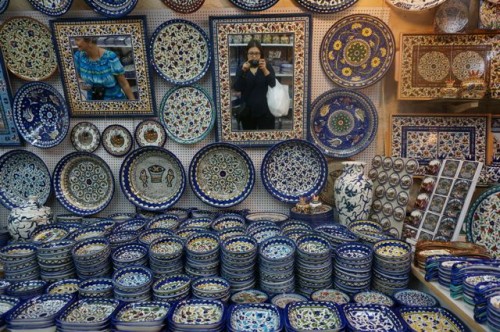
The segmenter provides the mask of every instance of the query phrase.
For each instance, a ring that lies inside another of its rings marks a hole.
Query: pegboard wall
[[[389,19],[389,9],[376,7],[364,7],[360,8],[351,8],[335,14],[324,15],[312,14],[313,20],[312,45],[311,92],[311,102],[322,93],[336,87],[334,83],[330,81],[321,68],[319,57],[319,50],[324,35],[335,22],[343,17],[354,14],[369,14],[377,17],[387,23]],[[250,13],[237,8],[213,9],[201,9],[191,14],[182,14],[174,12],[166,7],[164,11],[134,11],[132,15],[145,15],[147,21],[148,39],[159,25],[170,19],[180,18],[195,22],[209,34],[209,16],[283,14],[306,13],[299,8],[286,8],[270,9],[260,13]],[[247,199],[231,209],[250,209],[250,211],[271,211],[288,213],[291,206],[274,199],[265,189],[260,178],[260,165],[268,148],[244,148],[253,160],[256,172],[256,182],[253,190]],[[121,212],[134,212],[135,208],[123,195],[120,188],[119,174],[120,166],[125,157],[115,157],[108,154],[101,145],[94,153],[104,159],[110,167],[115,177],[115,191],[113,199],[106,209],[100,212],[100,216]],[[202,141],[192,145],[183,145],[168,139],[164,147],[172,152],[181,160],[187,174],[192,157],[204,146],[215,141],[215,129]],[[68,135],[61,144],[51,149],[42,149],[36,148],[27,143],[21,148],[33,152],[43,159],[52,173],[59,160],[65,155],[75,151]],[[127,128],[133,136],[136,126],[144,119],[140,118],[127,119],[105,118],[91,119],[71,118],[69,133],[74,125],[83,121],[89,121],[95,124],[102,133],[107,126],[114,124],[120,124]],[[369,97],[377,108],[379,116],[379,122],[386,118],[383,102],[383,80],[378,83],[360,91]],[[187,185],[186,190],[176,206],[181,207],[197,207],[203,209],[213,210],[215,209],[201,202]],[[161,79],[152,68],[151,73],[158,107],[165,93],[174,86]],[[35,11],[25,11],[12,13],[7,12],[0,16],[1,21],[13,16],[28,16],[38,20],[49,26],[50,17]],[[377,150],[377,138],[366,150],[351,158],[360,161],[366,161],[369,165]],[[89,18],[100,17],[96,13],[89,11],[73,11],[66,14],[63,18]],[[66,209],[56,201],[53,192],[46,205],[52,207],[54,214],[69,213]],[[205,89],[212,96],[212,74],[210,70],[197,84]],[[46,82],[52,85],[64,95],[59,72]],[[9,210],[0,205],[0,227],[5,229]],[[11,76],[12,91],[13,95],[25,82]],[[11,149],[1,147],[0,156]],[[379,126],[378,135],[383,135]]]

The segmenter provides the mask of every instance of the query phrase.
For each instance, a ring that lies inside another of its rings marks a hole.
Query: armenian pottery
[[[36,196],[30,196],[25,204],[19,207],[12,209],[8,219],[8,229],[11,236],[15,241],[26,241],[30,239],[32,234],[39,225],[44,225],[52,223],[53,215],[50,207],[45,207],[40,204]]]

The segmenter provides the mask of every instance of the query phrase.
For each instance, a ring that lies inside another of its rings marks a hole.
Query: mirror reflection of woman
[[[125,99],[134,100],[136,99],[130,86],[128,81],[125,77],[125,70],[118,57],[114,52],[105,49],[97,45],[97,38],[93,37],[78,37],[74,39],[78,50],[74,55],[74,61],[81,89],[86,91],[86,96],[87,100],[120,100]]]
[[[267,130],[275,128],[275,118],[271,113],[267,104],[266,94],[269,86],[273,88],[276,84],[276,80],[274,70],[265,60],[263,50],[259,41],[255,40],[250,40],[246,48],[247,56],[247,60],[238,70],[235,83],[233,87],[236,91],[241,92],[241,96],[244,107],[239,116],[243,130]]]

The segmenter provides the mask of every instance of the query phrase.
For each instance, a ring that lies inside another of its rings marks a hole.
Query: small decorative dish
[[[406,289],[408,290],[403,290],[395,292],[393,296],[394,298],[400,306],[419,307],[434,307],[439,306],[438,300],[433,296],[425,292],[420,291],[416,290]]]
[[[249,11],[262,11],[267,9],[275,5],[279,0],[256,0],[258,1],[250,0],[230,0],[231,3],[239,8]]]
[[[146,146],[154,146],[163,147],[166,141],[166,132],[164,128],[160,122],[153,120],[144,120],[136,127],[134,135],[136,143],[141,147]]]
[[[296,302],[290,303],[286,306],[284,315],[286,327],[287,330],[318,330],[341,331],[345,326],[345,322],[339,310],[337,305],[331,302],[319,301],[309,301],[307,302]]]
[[[103,146],[108,153],[114,156],[120,157],[126,155],[131,149],[133,145],[133,139],[131,134],[128,129],[120,125],[109,125],[103,132],[102,136],[102,140]]]
[[[433,307],[401,307],[399,310],[400,316],[410,329],[417,331],[445,331],[468,332],[470,331],[461,320],[448,310],[440,307],[439,308]]]
[[[66,13],[70,8],[74,0],[66,0],[50,1],[28,0],[33,8],[42,13],[49,16],[60,16]]]
[[[407,330],[398,317],[391,309],[386,306],[378,305],[374,304],[368,305],[349,303],[344,306],[343,311],[350,330],[359,331],[402,332]]]
[[[395,303],[393,299],[389,296],[383,293],[376,291],[370,290],[372,291],[363,291],[358,293],[353,296],[353,302],[364,305],[369,305],[373,304],[380,305],[388,307],[393,307]]]
[[[68,279],[64,280],[61,280],[52,284],[47,287],[46,292],[47,294],[56,295],[62,295],[66,294],[71,295],[77,293],[78,293],[80,280],[76,279]]]
[[[274,296],[271,300],[271,303],[277,306],[278,308],[283,309],[290,303],[308,301],[308,298],[302,295],[293,293],[282,293],[284,294],[279,294]]]
[[[315,291],[315,292],[311,294],[311,300],[316,301],[326,301],[333,302],[339,305],[345,304],[350,302],[350,298],[349,295],[339,290],[333,289],[323,289],[321,290]]]
[[[282,323],[279,309],[275,305],[266,303],[253,303],[251,304],[239,304],[231,306],[228,313],[227,325],[229,331],[282,331]]]
[[[206,0],[192,0],[188,1],[182,0],[163,0],[163,1],[168,7],[177,12],[185,14],[196,12],[202,6],[205,1]]]
[[[71,132],[70,136],[73,147],[78,151],[89,152],[93,152],[99,147],[101,139],[99,129],[93,123],[87,122],[80,122],[74,126]]]
[[[118,18],[123,17],[129,14],[135,7],[140,0],[89,0],[85,0],[88,5],[96,12],[100,14],[109,18]]]
[[[45,225],[37,227],[35,231],[31,235],[31,241],[41,243],[46,243],[64,239],[69,233],[67,226],[54,224],[55,225]]]
[[[169,320],[169,326],[173,329],[181,328],[185,330],[196,325],[199,330],[205,326],[208,328],[213,327],[221,327],[224,321],[223,320],[225,309],[222,302],[215,300],[186,300],[178,302],[172,310]]]
[[[156,330],[160,330],[166,321],[171,305],[164,302],[154,301],[150,302],[129,303],[119,309],[112,318],[113,325],[119,330],[135,330],[139,329],[147,331],[157,328]]]

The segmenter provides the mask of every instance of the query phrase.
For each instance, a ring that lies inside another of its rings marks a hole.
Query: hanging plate
[[[173,10],[177,12],[184,13],[192,13],[196,11],[202,6],[205,1],[206,0],[163,0],[164,3]]]
[[[100,134],[99,130],[93,123],[87,122],[80,122],[74,126],[72,130],[70,135],[72,144],[74,148],[78,151],[87,152],[94,152],[98,147],[100,143]]]
[[[5,11],[8,7],[10,1],[8,0],[0,0],[0,14],[4,13]]]
[[[340,20],[331,27],[324,37],[321,45],[320,54],[321,64],[326,74],[334,83],[347,88],[362,88],[373,84],[380,80],[386,73],[391,65],[395,54],[395,42],[394,37],[390,29],[384,22],[377,18],[369,15],[351,15]]]
[[[64,14],[68,11],[74,1],[72,0],[28,0],[33,7],[37,10],[44,14],[51,16],[59,16]]]
[[[388,4],[399,9],[410,11],[421,11],[436,7],[447,0],[431,0],[433,1],[425,0],[385,0]]]
[[[269,8],[275,5],[279,0],[230,0],[231,3],[240,8],[249,11],[261,11]]]
[[[325,0],[297,0],[298,3],[306,9],[313,12],[322,13],[332,13],[341,11],[346,9],[356,3],[359,0]]]
[[[131,134],[128,129],[120,125],[110,125],[103,131],[102,138],[103,146],[108,153],[114,156],[120,157],[128,153],[131,149],[133,145],[133,138]]]
[[[340,89],[333,89],[324,93],[317,98],[311,106],[310,120],[310,133],[312,141],[324,153],[328,156],[336,158],[344,158],[352,156],[364,150],[374,139],[377,131],[378,123],[378,117],[376,109],[370,99],[361,93],[356,91]]]
[[[140,147],[145,146],[158,146],[163,147],[166,141],[166,132],[162,124],[157,121],[153,120],[144,120],[136,127],[134,136],[137,143]]]
[[[85,0],[86,3],[96,12],[101,15],[111,18],[119,18],[127,15],[134,9],[138,2],[138,0]]]

